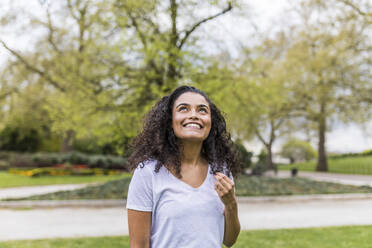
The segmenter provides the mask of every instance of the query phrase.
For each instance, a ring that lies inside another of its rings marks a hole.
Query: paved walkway
[[[353,185],[358,186],[362,186],[366,185],[372,187],[372,175],[359,175],[345,174],[318,172],[310,172],[300,171],[298,174],[299,177],[304,177],[315,180],[320,181],[324,181],[337,183]],[[278,171],[278,176],[281,177],[289,177],[290,175],[290,171]]]
[[[31,202],[0,202],[0,241],[8,240],[53,238],[60,237],[82,237],[116,235],[128,235],[127,220],[127,214],[124,201],[117,201],[62,201],[57,203],[53,201]],[[289,196],[281,197],[261,197],[239,198],[239,216],[243,230],[287,228],[350,225],[372,225],[372,194],[341,194],[336,195]],[[77,185],[61,185],[13,188],[0,190],[0,198],[21,197],[38,194],[43,194],[63,190],[70,190],[85,187],[86,183]],[[372,176],[347,175],[327,173],[305,172],[300,172],[299,176],[306,177],[316,180],[358,185],[372,185]],[[289,172],[280,170],[279,177],[289,177]]]
[[[0,241],[23,239],[38,239],[64,237],[82,237],[97,236],[128,235],[127,218],[127,212],[123,205],[122,207],[95,208],[65,208],[25,210],[12,210],[6,209],[0,210]],[[372,199],[364,200],[327,200],[276,202],[264,201],[239,204],[239,214],[242,230],[310,227],[352,225],[372,225]]]
[[[58,191],[62,191],[73,190],[83,188],[89,185],[91,185],[96,184],[94,183],[92,184],[71,184],[55,185],[35,186],[23,187],[19,187],[0,189],[0,201],[1,199],[12,198],[17,198],[26,197],[34,195],[38,195],[56,192]]]

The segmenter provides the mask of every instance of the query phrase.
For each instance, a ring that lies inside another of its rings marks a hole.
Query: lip
[[[203,127],[204,126],[197,122],[189,122],[184,124],[181,126],[186,127],[186,125],[191,124],[195,124],[199,126],[201,130]]]

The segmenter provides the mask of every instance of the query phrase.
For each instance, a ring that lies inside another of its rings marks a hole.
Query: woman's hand
[[[224,205],[227,206],[234,205],[238,204],[235,196],[235,191],[234,182],[228,177],[222,173],[218,172],[217,172],[215,176],[214,175],[215,179],[214,187]]]
[[[224,214],[225,218],[225,231],[224,235],[223,242],[225,246],[230,247],[235,243],[240,232],[240,224],[238,216],[238,209],[237,200],[235,194],[235,190],[233,181],[228,177],[222,173],[217,172],[215,176],[215,189],[224,205],[225,205],[225,210]]]

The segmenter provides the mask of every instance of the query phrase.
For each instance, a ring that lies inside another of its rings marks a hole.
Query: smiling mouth
[[[183,127],[197,129],[202,129],[203,128],[200,124],[196,123],[188,123],[184,125],[183,126]]]

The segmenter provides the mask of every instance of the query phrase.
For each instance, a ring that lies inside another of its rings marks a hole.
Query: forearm
[[[229,247],[233,245],[235,243],[240,232],[240,224],[238,216],[238,209],[237,202],[235,202],[226,206],[225,207],[225,230],[223,244]]]
[[[149,242],[133,242],[135,241],[131,242],[133,241],[130,242],[130,247],[133,248],[149,248],[150,246]]]

